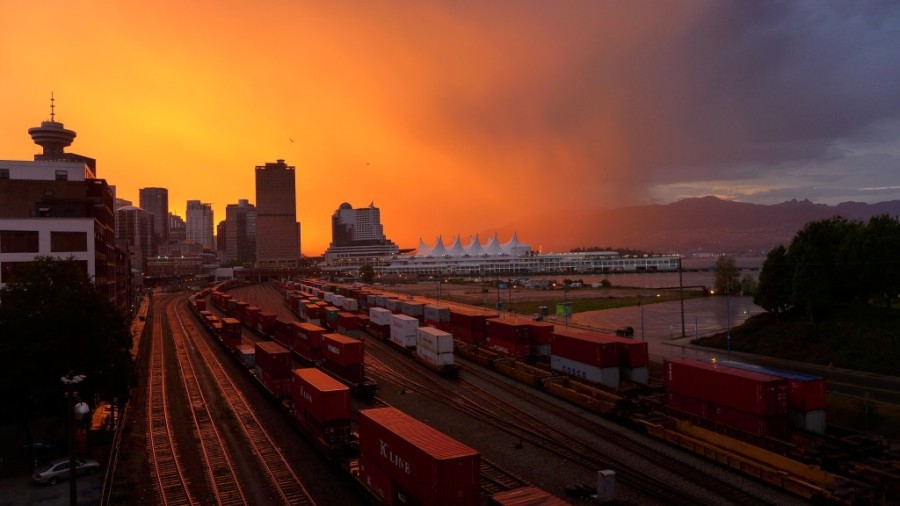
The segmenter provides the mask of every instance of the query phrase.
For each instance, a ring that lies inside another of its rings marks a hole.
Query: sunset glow
[[[56,97],[56,119],[79,134],[69,151],[98,159],[98,175],[117,187],[118,196],[137,204],[139,187],[168,187],[171,212],[183,216],[187,199],[213,203],[216,223],[225,218],[225,205],[254,197],[254,166],[281,159],[297,168],[297,198],[303,255],[321,254],[330,242],[330,216],[341,203],[380,206],[386,235],[404,249],[445,236],[499,233],[505,242],[516,229],[521,240],[551,251],[592,244],[567,243],[559,230],[567,211],[667,202],[687,196],[724,195],[736,200],[772,203],[796,197],[832,204],[843,200],[878,201],[900,198],[900,174],[896,169],[900,100],[896,96],[898,47],[898,10],[888,5],[852,16],[822,6],[704,2],[421,2],[396,4],[298,1],[80,2],[50,0],[42,2],[3,2],[0,103],[0,159],[29,160],[37,150],[26,130],[49,118],[50,92]],[[813,11],[818,18],[798,26],[788,21]],[[563,228],[586,229],[590,224],[564,223]]]

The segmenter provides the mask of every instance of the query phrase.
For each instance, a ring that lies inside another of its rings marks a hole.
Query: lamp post
[[[642,343],[645,339],[644,324],[644,317],[643,302],[642,304],[643,299],[643,295],[639,295],[639,300],[638,304],[640,312],[641,332],[641,337]]]
[[[79,393],[74,389],[87,377],[82,374],[75,375],[70,371],[67,375],[60,378],[66,390],[65,395],[67,402],[67,406],[65,418],[69,443],[69,470],[70,492],[70,505],[74,506],[77,505],[77,489],[75,459],[75,421],[80,419],[90,410],[85,402],[75,402]]]
[[[730,338],[731,340],[730,331],[730,299],[728,287],[726,286],[725,294],[726,306],[726,344],[727,354],[730,355]]]

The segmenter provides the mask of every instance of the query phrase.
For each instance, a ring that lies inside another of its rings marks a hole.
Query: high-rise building
[[[286,165],[284,161],[280,159],[275,162],[256,167],[256,244],[257,266],[265,268],[295,268],[299,266],[300,248],[300,230],[296,215],[295,167]]]
[[[355,209],[348,203],[342,203],[332,216],[332,241],[325,253],[325,260],[328,265],[337,266],[358,266],[367,264],[380,265],[399,253],[399,248],[385,236],[380,219],[380,209],[374,206],[373,201],[368,207]]]
[[[130,253],[132,266],[142,272],[145,271],[147,258],[152,255],[151,250],[154,240],[151,224],[152,216],[144,209],[132,206],[124,206],[116,210],[116,239],[121,248]]]
[[[77,135],[55,120],[55,105],[52,97],[50,121],[43,121],[40,126],[29,129],[29,133],[36,144],[43,146],[43,153],[34,156],[34,161],[0,161],[0,279],[0,285],[15,280],[22,268],[39,256],[74,259],[93,280],[98,291],[119,309],[124,316],[131,306],[128,257],[116,249],[114,194],[105,180],[96,178],[96,160],[64,151]]]
[[[226,252],[227,244],[227,224],[226,220],[221,220],[216,226],[216,249],[219,253],[221,258],[227,258]]]
[[[153,252],[155,256],[158,244],[165,243],[168,239],[168,215],[169,211],[168,200],[168,192],[167,188],[148,187],[139,189],[139,207],[148,212],[152,217],[152,228],[155,241]]]
[[[207,203],[202,203],[198,200],[188,200],[186,212],[187,218],[186,235],[186,239],[201,244],[205,249],[214,250],[215,246],[213,238],[213,212],[211,204]]]
[[[225,258],[229,260],[235,260],[246,263],[254,263],[256,259],[256,253],[257,211],[255,206],[251,204],[245,199],[240,199],[237,204],[229,204],[226,208],[225,233],[224,239],[225,245]]]
[[[179,216],[175,215],[170,212],[168,215],[168,220],[169,240],[177,242],[186,240],[186,222]]]

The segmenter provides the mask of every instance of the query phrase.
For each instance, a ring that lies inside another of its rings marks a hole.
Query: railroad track
[[[162,325],[161,311],[155,311],[153,333],[151,340],[150,362],[148,384],[147,424],[148,430],[147,446],[151,469],[154,473],[154,484],[159,504],[176,506],[200,504],[190,491],[183,467],[183,462],[175,442],[167,403],[164,346],[160,341]]]
[[[609,468],[615,470],[619,480],[646,494],[671,504],[686,505],[709,504],[736,504],[759,505],[771,504],[748,494],[726,483],[712,483],[714,479],[701,473],[697,481],[688,482],[696,492],[675,487],[666,479],[657,479],[626,463],[611,459],[596,449],[558,430],[510,404],[465,380],[464,373],[457,383],[460,387],[451,392],[445,387],[435,386],[435,376],[429,371],[423,370],[416,364],[399,362],[402,373],[367,353],[367,366],[372,373],[382,375],[385,379],[408,387],[434,400],[451,406],[473,417],[519,438],[520,442],[542,448],[590,470]],[[653,452],[653,457],[644,457],[654,463],[659,463],[659,453]],[[628,439],[629,444],[623,448],[630,452],[635,443]],[[387,347],[385,343],[372,339],[378,346]],[[465,368],[465,374],[471,374],[475,368]],[[717,500],[708,498],[710,494],[722,497]],[[488,375],[487,372],[478,371],[474,374]],[[525,397],[520,390],[517,395]],[[699,492],[700,487],[708,493]]]
[[[250,404],[231,379],[211,349],[205,336],[206,332],[200,332],[192,326],[186,326],[180,315],[187,310],[182,300],[179,312],[175,312],[175,319],[198,353],[222,397],[235,416],[233,417],[246,439],[280,502],[288,505],[314,506],[315,502],[309,494],[301,481],[285,458],[279,447],[264,428]]]
[[[172,338],[175,349],[182,380],[193,422],[193,429],[198,443],[209,488],[216,505],[236,505],[249,504],[223,440],[209,410],[209,405],[202,389],[199,378],[187,348],[184,328],[177,315],[175,302],[166,306],[167,319],[164,324]],[[176,326],[171,325],[176,321],[180,324]]]

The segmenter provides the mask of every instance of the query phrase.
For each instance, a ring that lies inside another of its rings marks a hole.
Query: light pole
[[[639,295],[639,300],[638,304],[640,312],[641,332],[641,337],[642,343],[645,339],[644,324],[644,317],[643,302],[642,304],[643,299],[643,295]]]
[[[730,355],[730,338],[731,340],[730,331],[730,300],[728,287],[726,286],[725,292],[726,308],[726,344],[727,354]]]
[[[87,377],[82,374],[75,375],[70,371],[67,375],[60,378],[66,390],[65,394],[67,401],[67,406],[65,418],[69,442],[69,470],[70,492],[70,505],[73,506],[77,505],[77,489],[75,459],[75,421],[80,419],[90,410],[85,402],[75,402],[78,392],[74,389]]]

